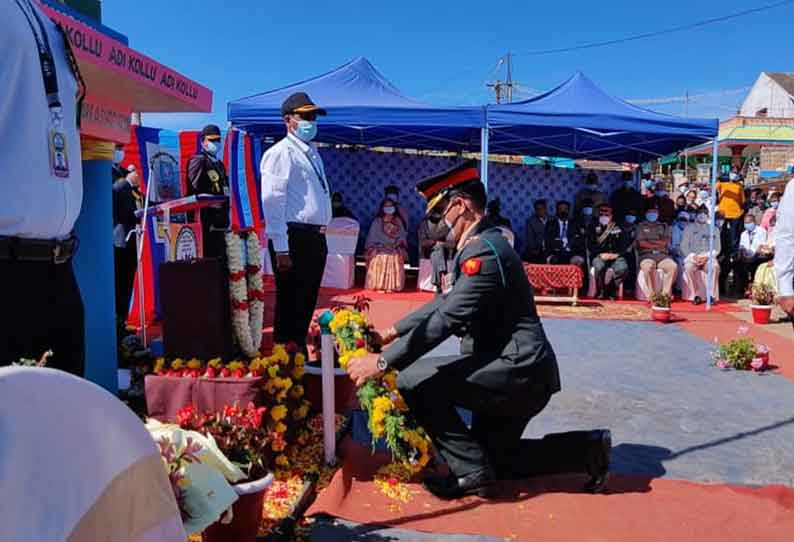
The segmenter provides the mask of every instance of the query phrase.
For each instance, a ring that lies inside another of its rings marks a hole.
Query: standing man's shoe
[[[587,457],[586,469],[591,478],[584,486],[584,490],[589,493],[600,493],[606,490],[609,478],[609,472],[611,453],[611,432],[608,430],[597,430],[592,432]]]

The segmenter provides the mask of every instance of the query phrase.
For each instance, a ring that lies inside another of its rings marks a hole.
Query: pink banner
[[[81,68],[87,79],[95,73],[97,68],[115,77],[122,76],[128,81],[137,83],[177,99],[189,107],[182,109],[197,112],[211,112],[212,92],[207,88],[189,79],[175,71],[74,19],[43,4],[39,4],[40,8],[53,20],[63,25]],[[84,62],[88,62],[93,65],[84,70]],[[124,85],[124,81],[114,81],[114,85]],[[135,108],[138,104],[128,104]]]

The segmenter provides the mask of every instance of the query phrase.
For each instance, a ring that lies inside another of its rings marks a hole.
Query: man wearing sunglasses
[[[275,343],[293,342],[304,350],[307,332],[315,306],[327,256],[325,230],[332,217],[330,189],[321,157],[312,141],[317,133],[317,117],[326,114],[325,110],[315,105],[306,93],[298,92],[289,96],[282,104],[281,112],[288,135],[264,153],[261,163],[262,201],[266,222],[266,231],[269,241],[269,255],[274,268],[276,284],[276,300],[274,330]]]

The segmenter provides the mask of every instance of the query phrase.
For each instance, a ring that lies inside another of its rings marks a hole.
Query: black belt
[[[63,240],[45,240],[14,237],[0,236],[0,260],[11,260],[63,264],[69,262],[76,252],[79,244],[78,239],[75,235]]]
[[[327,228],[326,226],[305,223],[293,222],[287,222],[288,229],[293,229],[301,231],[305,231],[325,235]]]

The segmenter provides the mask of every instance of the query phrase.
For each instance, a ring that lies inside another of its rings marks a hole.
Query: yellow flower
[[[305,405],[298,408],[293,411],[293,419],[297,420],[301,420],[305,418],[308,415],[309,407]]]
[[[193,358],[187,362],[187,368],[190,369],[198,369],[202,368],[202,362],[195,358]]]
[[[227,365],[227,369],[231,371],[239,370],[245,368],[245,364],[237,360],[235,360]]]
[[[295,399],[300,399],[304,394],[304,390],[302,385],[296,385],[291,389],[290,396]]]
[[[279,372],[279,368],[277,365],[273,365],[269,367],[268,366],[267,372],[270,377],[274,379],[276,378]]]
[[[352,356],[352,353],[345,353],[340,355],[339,360],[340,367],[344,368],[345,370]]]
[[[164,371],[163,370],[165,366],[165,359],[162,357],[160,357],[156,359],[154,368],[154,372],[155,374],[159,374]]]
[[[305,362],[305,356],[303,353],[299,352],[295,354],[295,365],[298,366],[303,366]]]
[[[287,414],[287,410],[286,406],[282,405],[276,405],[271,411],[271,416],[273,420],[278,422],[284,418]]]
[[[180,358],[177,358],[172,361],[171,366],[172,369],[177,370],[182,369],[184,366],[184,360]]]
[[[281,454],[276,457],[276,458],[275,462],[278,466],[286,468],[289,466],[289,461],[285,455]]]
[[[281,386],[279,386],[285,390],[283,391],[288,391],[293,385],[293,381],[288,377],[287,378],[283,378],[280,382]]]
[[[221,358],[217,357],[212,359],[207,362],[208,367],[212,367],[216,369],[220,369],[222,365]]]
[[[271,443],[271,449],[276,452],[280,452],[284,450],[286,446],[286,443],[282,440],[276,440]]]
[[[281,422],[278,422],[275,427],[275,431],[279,433],[283,433],[287,431],[287,426]]]
[[[397,386],[396,382],[397,380],[397,374],[395,371],[391,371],[383,375],[382,381],[388,390],[393,391],[397,391]]]
[[[376,412],[380,411],[385,414],[392,410],[393,406],[391,399],[385,396],[378,396],[373,401],[373,410]]]
[[[297,380],[301,380],[303,377],[305,373],[305,369],[301,366],[296,366],[293,370],[291,374],[294,379]]]

